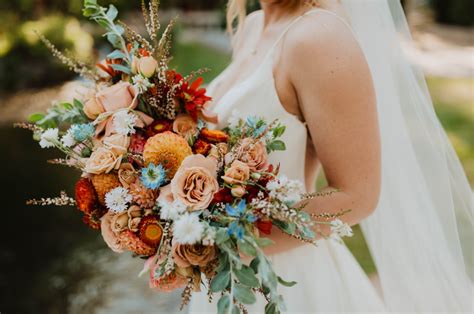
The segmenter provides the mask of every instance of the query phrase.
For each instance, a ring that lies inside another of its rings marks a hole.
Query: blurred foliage
[[[470,26],[474,25],[474,0],[431,0],[431,3],[435,12],[437,20],[442,23]]]
[[[28,87],[36,87],[43,86],[47,83],[53,84],[70,78],[74,76],[56,60],[51,55],[47,48],[43,45],[35,32],[42,33],[53,42],[60,50],[66,50],[78,59],[84,61],[91,56],[94,42],[93,37],[84,29],[76,18],[62,15],[58,13],[49,15],[44,15],[40,19],[23,22],[19,16],[10,12],[1,12],[0,17],[1,24],[0,37],[0,90],[6,90],[10,91]]]

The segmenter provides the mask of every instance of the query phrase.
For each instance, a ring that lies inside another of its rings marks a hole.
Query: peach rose
[[[83,110],[87,117],[93,120],[97,118],[101,113],[105,112],[105,110],[101,103],[97,101],[95,97],[93,97],[86,101],[84,105]]]
[[[122,81],[109,87],[107,87],[96,93],[95,98],[97,102],[101,104],[106,111],[114,111],[120,109],[124,109],[126,108],[133,109],[138,105],[137,97],[137,93],[135,89],[131,84],[127,82]]]
[[[111,228],[113,232],[118,233],[127,229],[128,229],[128,222],[129,218],[127,212],[121,212],[123,213],[115,214],[113,217],[111,221]]]
[[[92,174],[96,174],[107,173],[111,171],[120,167],[121,160],[121,156],[117,156],[110,150],[104,147],[101,147],[94,151],[86,162],[85,169],[84,167],[85,172]]]
[[[189,140],[192,136],[196,135],[198,131],[197,128],[197,124],[189,115],[185,114],[182,114],[178,115],[173,123],[173,131],[178,134],[182,136],[187,140],[189,141]]]
[[[113,231],[111,227],[112,227],[112,221],[114,217],[116,214],[109,212],[108,211],[101,219],[101,233],[104,240],[108,247],[114,251],[114,252],[121,253],[124,251],[123,245],[122,245],[120,240],[118,234]]]
[[[207,208],[213,198],[214,193],[218,190],[219,186],[216,177],[217,166],[215,161],[211,159],[208,159],[202,155],[192,155],[185,158],[170,184],[172,193],[174,198],[179,200],[185,205],[194,210],[198,210]]]
[[[199,266],[203,267],[216,258],[217,251],[215,246],[206,246],[199,244],[190,245],[174,243],[173,242],[172,251],[173,258],[177,266],[184,268],[191,266]]]
[[[148,56],[137,59],[136,66],[136,70],[145,77],[148,78],[152,77],[155,73],[158,67],[158,63],[154,58],[150,56]]]
[[[226,183],[231,184],[242,184],[250,178],[250,170],[249,166],[241,161],[237,160],[235,160],[231,165],[225,172],[224,176],[221,177]]]
[[[231,190],[232,197],[233,196],[239,198],[243,197],[247,192],[245,188],[243,186],[239,185],[238,186],[234,186]]]
[[[259,141],[255,142],[255,140],[250,138],[246,138],[242,140],[241,144],[237,153],[237,159],[247,164],[252,172],[260,171],[265,169],[268,165],[268,157],[266,148],[263,142]]]
[[[136,181],[137,177],[135,170],[132,164],[128,163],[125,163],[121,164],[119,169],[118,172],[118,177],[120,182],[125,188],[129,188],[130,185]]]
[[[130,139],[128,136],[119,134],[114,134],[103,138],[103,144],[108,148],[115,154],[118,155],[122,155],[126,153],[128,149],[130,143]]]

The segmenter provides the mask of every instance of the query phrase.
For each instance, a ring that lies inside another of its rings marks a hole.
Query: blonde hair
[[[247,14],[247,0],[229,0],[227,7],[226,19],[227,23],[227,30],[232,37],[236,34],[242,29],[245,18]],[[305,0],[277,0],[280,4],[289,8],[294,8]]]

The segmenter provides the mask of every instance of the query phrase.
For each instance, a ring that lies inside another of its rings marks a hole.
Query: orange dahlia
[[[161,164],[166,170],[168,179],[172,179],[184,159],[188,156],[192,154],[191,148],[186,140],[182,137],[170,131],[166,131],[166,132],[158,134],[148,139],[145,145],[143,155],[146,165],[152,163],[156,165]]]
[[[76,183],[75,190],[75,199],[79,210],[86,214],[91,213],[95,209],[97,202],[97,195],[93,185],[91,181],[87,178],[82,178]]]
[[[123,248],[130,251],[142,256],[150,256],[156,253],[156,248],[149,245],[143,242],[136,234],[129,230],[127,230],[120,233],[118,237]]]
[[[117,173],[105,173],[101,174],[92,176],[91,180],[97,194],[99,202],[103,205],[105,205],[105,196],[108,192],[117,187],[121,186]]]
[[[146,216],[142,218],[138,227],[139,231],[138,230],[139,237],[142,241],[151,246],[156,247],[159,245],[161,240],[163,231],[161,226],[159,223],[157,218],[153,216]]]

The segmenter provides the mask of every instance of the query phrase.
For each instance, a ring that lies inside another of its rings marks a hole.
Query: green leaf
[[[289,223],[276,220],[275,221],[274,219],[273,224],[283,231],[289,234],[294,234],[296,230],[296,227],[294,223]]]
[[[272,302],[271,303],[267,303],[267,305],[265,307],[265,314],[275,314],[279,313],[279,311],[276,304]]]
[[[217,273],[223,271],[223,270],[227,270],[228,271],[230,267],[228,256],[226,253],[221,253],[219,256],[219,264],[216,270]]]
[[[111,19],[109,20],[114,21],[118,14],[118,10],[117,9],[114,5],[110,4],[106,15],[107,15],[108,19]]]
[[[297,282],[293,281],[290,282],[286,281],[279,276],[277,278],[279,283],[284,286],[289,287],[291,287],[297,284]]]
[[[219,300],[217,304],[217,306],[218,314],[223,314],[228,312],[228,309],[230,305],[230,299],[229,295],[223,295]]]
[[[239,241],[239,247],[240,251],[241,251],[248,256],[256,256],[257,254],[257,252],[254,246],[245,240],[241,241]]]
[[[237,305],[233,304],[235,305],[232,305],[232,312],[230,313],[235,314],[239,314],[241,313],[240,309]]]
[[[210,286],[210,290],[213,292],[218,292],[223,290],[229,285],[230,281],[230,272],[225,270],[220,272],[213,278],[213,279]]]
[[[117,34],[113,33],[107,33],[107,39],[114,47],[119,48],[120,46],[121,41],[119,36]],[[109,65],[111,66],[115,65],[113,64]],[[107,27],[106,25],[105,27]],[[126,71],[125,73],[127,73]]]
[[[45,115],[41,113],[33,113],[35,114],[31,114],[28,118],[28,122],[33,123],[35,123],[41,120],[45,117]]]
[[[107,58],[110,59],[125,59],[127,58],[125,54],[120,50],[114,50],[113,52],[107,55]]]
[[[257,257],[254,258],[251,262],[249,266],[253,269],[254,273],[258,273],[259,259],[258,255]]]
[[[224,228],[219,228],[216,234],[216,244],[219,245],[225,242],[230,238],[228,234],[226,229]]]
[[[253,269],[247,266],[242,266],[241,270],[235,269],[234,268],[234,273],[239,281],[243,284],[249,287],[256,288],[258,288],[260,285],[259,281],[255,275]]]
[[[118,64],[110,64],[110,68],[111,67],[115,70],[120,71],[127,74],[131,74],[131,72],[129,68],[125,66]]]
[[[286,150],[286,146],[284,142],[280,140],[274,140],[276,141],[272,141],[269,145],[270,150],[273,151],[282,151]]]
[[[234,295],[236,299],[240,302],[244,304],[253,304],[257,301],[255,295],[250,288],[243,285],[236,283],[233,288],[234,290]]]
[[[83,103],[79,100],[75,98],[73,100],[73,105],[78,108],[83,109]]]
[[[273,134],[274,138],[276,138],[281,137],[284,133],[286,129],[286,127],[282,125],[277,127],[273,130]]]
[[[268,238],[256,238],[255,240],[259,247],[260,247],[264,248],[274,244],[275,242],[272,240]]]

